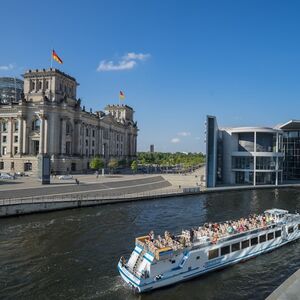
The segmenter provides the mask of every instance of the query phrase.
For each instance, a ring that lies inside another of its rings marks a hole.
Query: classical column
[[[63,117],[61,120],[61,154],[64,155],[65,153],[66,137],[66,121]]]
[[[13,119],[11,116],[8,121],[8,145],[7,154],[11,156],[12,154],[13,137]]]
[[[44,152],[44,141],[45,137],[44,132],[45,122],[45,118],[42,114],[40,117],[40,132],[39,149],[39,154],[43,154]]]
[[[23,119],[23,143],[22,148],[23,146],[22,153],[22,154],[26,154],[28,151],[28,142],[27,127],[27,123],[26,119]]]
[[[82,124],[83,133],[82,148],[82,155],[85,156],[86,156],[86,129],[85,124]]]
[[[18,121],[18,152],[21,156],[23,152],[23,117],[21,116],[19,116]]]
[[[48,154],[48,120],[46,117],[44,121],[45,122],[45,126],[44,133],[45,137],[44,140],[44,153]]]

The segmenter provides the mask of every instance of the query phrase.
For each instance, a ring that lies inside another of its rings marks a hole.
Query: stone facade
[[[74,78],[56,69],[52,68],[47,70],[29,70],[24,75],[24,95],[19,103],[5,104],[0,105],[0,172],[24,172],[28,171],[37,172],[37,154],[48,154],[51,158],[51,171],[58,174],[76,172],[83,172],[87,171],[91,159],[96,156],[101,156],[106,163],[112,158],[129,161],[135,158],[136,154],[138,129],[136,124],[133,120],[133,109],[126,105],[108,105],[104,111],[88,112],[81,105],[81,100],[76,98],[76,92],[78,84]]]

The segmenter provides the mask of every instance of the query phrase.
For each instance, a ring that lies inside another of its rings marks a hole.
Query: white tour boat
[[[166,231],[163,237],[155,236],[152,231],[146,236],[136,238],[135,247],[128,261],[122,256],[118,264],[118,269],[123,279],[137,292],[144,292],[190,279],[208,272],[231,265],[258,255],[275,249],[299,238],[300,236],[300,214],[292,214],[285,210],[279,209],[270,209],[259,215],[251,215],[247,218],[242,218],[238,220],[221,223],[207,223],[200,227],[187,230],[183,230],[181,234],[175,236]]]

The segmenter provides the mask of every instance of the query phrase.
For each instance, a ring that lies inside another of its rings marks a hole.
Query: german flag
[[[124,100],[125,98],[125,94],[121,91],[120,90],[119,97],[120,100]]]
[[[52,53],[52,58],[57,62],[60,64],[63,64],[63,62],[59,56],[57,54],[53,48]]]

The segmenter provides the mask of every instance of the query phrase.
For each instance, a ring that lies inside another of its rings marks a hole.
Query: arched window
[[[40,119],[34,119],[32,123],[32,130],[35,131],[40,131],[40,122],[41,124]]]

